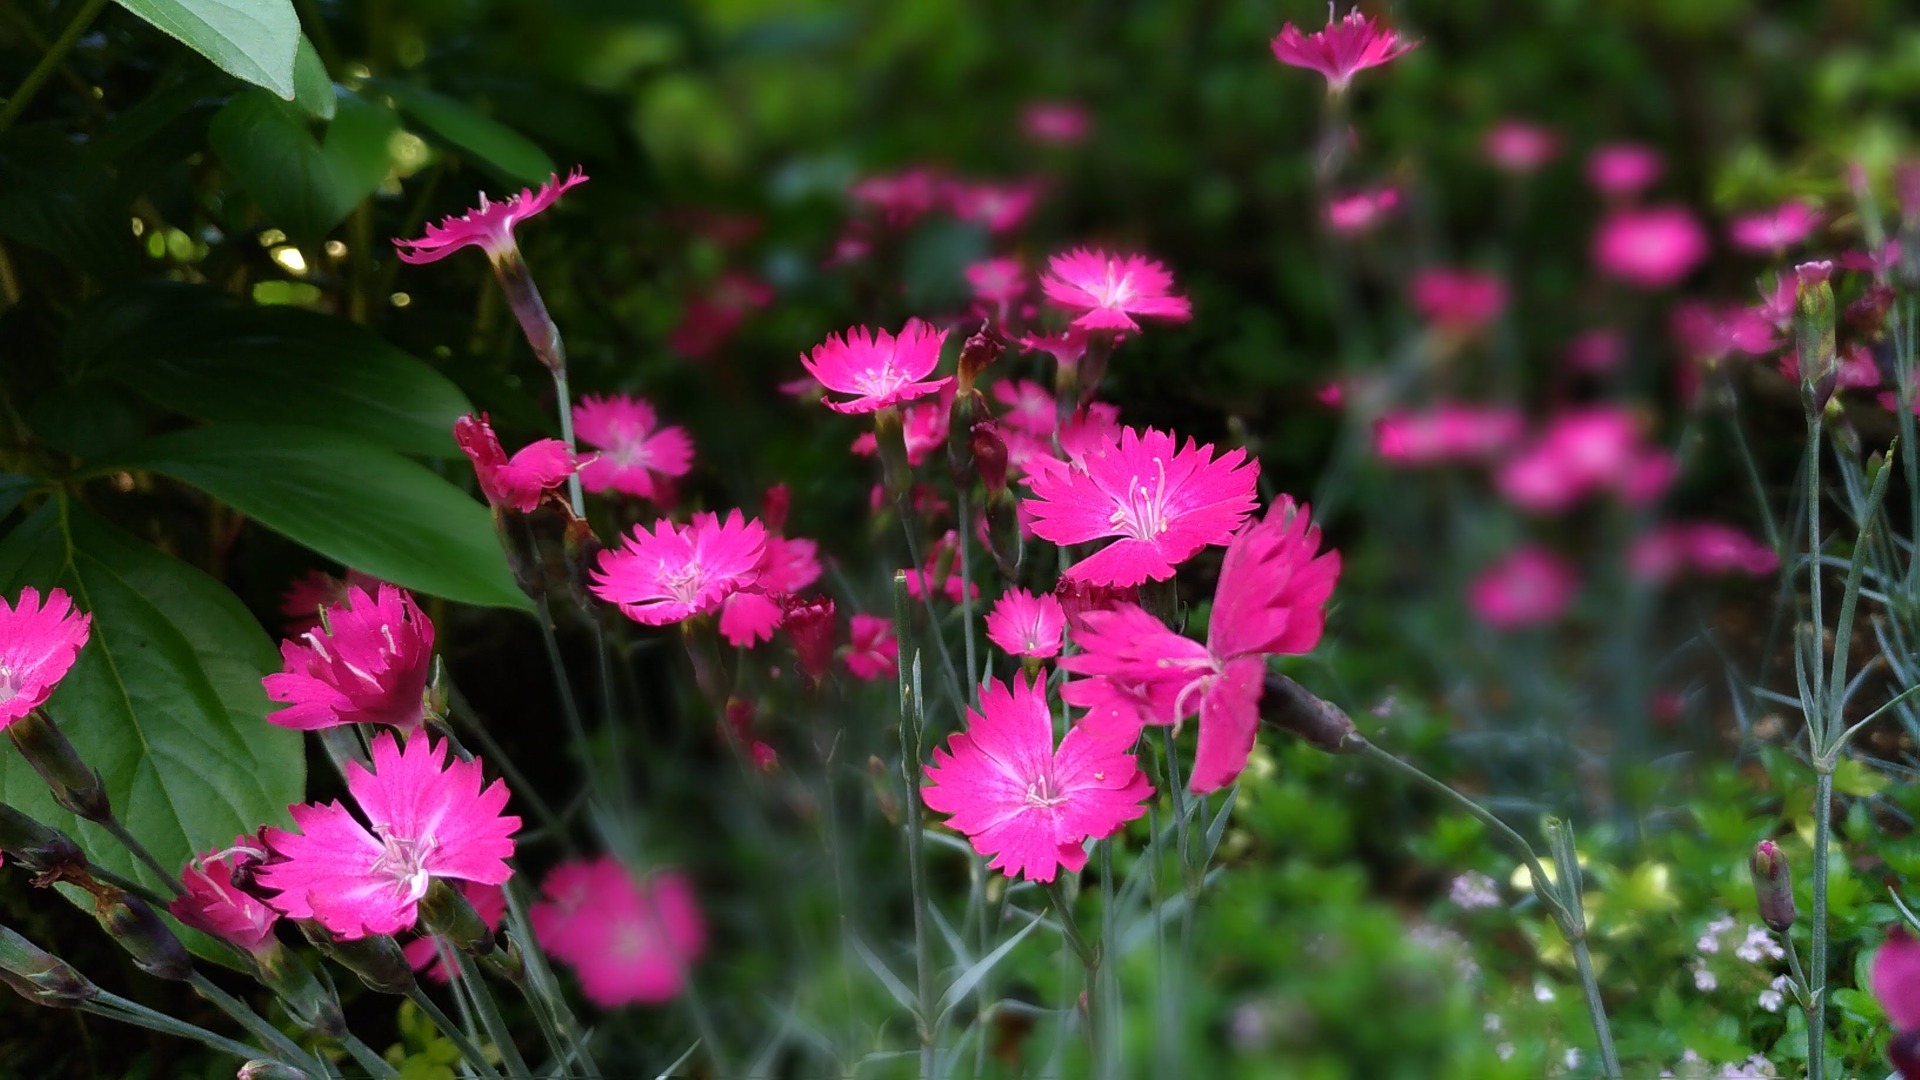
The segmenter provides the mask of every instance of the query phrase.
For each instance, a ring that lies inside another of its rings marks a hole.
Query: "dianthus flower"
[[[1083,141],[1090,133],[1091,119],[1086,109],[1077,103],[1056,101],[1034,101],[1027,104],[1021,112],[1021,127],[1028,139],[1040,144],[1069,145]]]
[[[537,940],[546,951],[576,969],[585,995],[601,1007],[612,1008],[631,1003],[657,1004],[671,1000],[684,988],[689,967],[705,948],[706,930],[689,880],[677,871],[659,871],[641,881],[610,855],[589,861],[568,863],[555,868],[542,884],[543,899],[532,905],[528,915]]]
[[[998,417],[1002,424],[1015,430],[1050,439],[1058,425],[1058,408],[1053,393],[1040,383],[1023,379],[1007,379],[995,383],[992,388],[992,396],[1002,407]]]
[[[579,466],[563,441],[556,439],[538,440],[524,447],[509,458],[491,427],[487,414],[483,413],[478,417],[467,415],[456,420],[453,428],[455,440],[471,462],[483,493],[492,507],[528,514],[535,509],[543,492],[559,487]]]
[[[1035,882],[1053,882],[1060,868],[1077,873],[1086,863],[1085,841],[1108,837],[1145,812],[1143,802],[1153,791],[1124,742],[1106,738],[1082,725],[1070,730],[1056,748],[1044,680],[1030,685],[1018,674],[1011,688],[992,679],[981,690],[979,711],[968,709],[966,729],[950,737],[947,747],[935,749],[921,797],[930,809],[950,816],[945,824],[966,835],[978,853],[993,856],[988,867]]]
[[[1603,374],[1616,370],[1624,358],[1625,350],[1624,342],[1619,332],[1610,328],[1595,328],[1581,333],[1569,342],[1563,354],[1567,363],[1574,370],[1596,374]]]
[[[491,202],[483,192],[479,197],[479,206],[463,215],[446,217],[439,225],[427,225],[424,238],[417,240],[394,240],[398,257],[406,263],[421,264],[436,261],[465,246],[481,247],[495,264],[518,257],[512,229],[521,221],[547,209],[567,190],[587,180],[585,173],[576,167],[564,181],[555,174],[536,192],[526,188],[503,201]]]
[[[1552,130],[1526,121],[1510,119],[1501,122],[1492,127],[1483,138],[1482,148],[1492,163],[1498,167],[1516,174],[1528,174],[1536,171],[1552,160],[1558,153],[1561,141],[1559,134]]]
[[[417,920],[417,906],[435,878],[501,885],[511,877],[510,859],[520,818],[502,814],[510,794],[501,780],[484,787],[480,760],[446,762],[447,743],[418,734],[409,737],[404,752],[390,732],[382,732],[371,742],[372,771],[351,760],[345,766],[346,786],[370,824],[363,826],[340,802],[291,806],[296,832],[267,827],[260,835],[272,856],[254,875],[260,887],[278,892],[268,903],[287,917],[316,920],[343,939],[394,933],[411,928]]]
[[[1671,479],[1672,461],[1664,452],[1645,446],[1638,418],[1624,409],[1607,406],[1591,406],[1554,416],[1544,433],[1531,445],[1505,464],[1495,476],[1497,488],[1515,505],[1543,514],[1563,510],[1595,490],[1610,489],[1631,504],[1642,504],[1657,496]]]
[[[1255,739],[1267,655],[1306,653],[1318,644],[1325,627],[1325,610],[1342,566],[1338,552],[1319,553],[1320,530],[1311,524],[1308,509],[1283,496],[1263,518],[1248,522],[1231,540],[1222,565],[1205,646],[1175,633],[1133,603],[1079,615],[1072,637],[1082,651],[1059,662],[1062,669],[1083,677],[1066,685],[1062,698],[1089,711],[1080,724],[1130,744],[1144,724],[1176,724],[1197,712],[1201,728],[1189,788],[1199,794],[1219,789],[1243,771]]]
[[[1059,601],[1046,592],[1037,596],[1022,589],[1013,589],[1003,595],[985,619],[987,638],[1011,655],[1048,659],[1059,654],[1065,625],[1065,615]]]
[[[716,609],[728,594],[757,582],[766,546],[766,529],[758,520],[745,520],[737,508],[723,521],[711,512],[696,513],[689,524],[682,527],[665,518],[656,522],[652,532],[638,525],[623,541],[622,548],[603,550],[589,585],[592,592],[601,599],[619,606],[622,613],[640,624],[662,626]]]
[[[1038,200],[1040,188],[1037,183],[1027,182],[1002,185],[985,183],[977,184],[955,184],[949,190],[949,202],[955,217],[981,225],[992,233],[1006,232],[1020,226],[1032,212]]]
[[[1636,577],[1653,582],[1664,582],[1687,568],[1705,574],[1742,573],[1757,576],[1772,574],[1778,567],[1778,556],[1774,551],[1750,536],[1728,526],[1709,522],[1664,525],[1651,530],[1637,538],[1629,549],[1628,566]]]
[[[1469,584],[1468,603],[1476,615],[1495,629],[1509,630],[1551,622],[1559,618],[1572,602],[1579,586],[1577,575],[1565,561],[1543,549],[1529,546],[1517,550],[1484,571]]]
[[[1398,189],[1392,186],[1384,186],[1330,199],[1325,210],[1328,225],[1335,232],[1350,236],[1363,234],[1370,231],[1397,208],[1400,197]]]
[[[1618,199],[1630,199],[1636,197],[1657,181],[1663,169],[1663,162],[1657,151],[1645,145],[1636,143],[1614,143],[1598,147],[1590,154],[1587,164],[1587,176],[1594,188],[1603,195]]]
[[[773,292],[767,285],[744,273],[730,270],[723,273],[702,291],[687,299],[680,322],[667,334],[666,343],[676,352],[695,359],[706,359],[716,352],[738,328],[750,311],[763,307],[772,299]]]
[[[916,319],[909,319],[897,337],[885,330],[874,332],[865,327],[850,328],[844,336],[831,335],[801,360],[807,371],[830,391],[853,396],[848,402],[821,398],[828,407],[842,413],[867,413],[935,393],[951,381],[951,377],[930,380],[948,332]]]
[[[286,619],[285,627],[288,634],[298,636],[321,625],[320,614],[323,610],[345,602],[349,586],[356,586],[366,591],[376,591],[382,580],[349,568],[344,580],[320,570],[314,570],[291,583],[282,594],[279,611]]]
[[[1411,300],[1423,318],[1438,328],[1459,333],[1473,332],[1492,322],[1506,306],[1507,292],[1505,284],[1496,276],[1464,269],[1430,268],[1416,273],[1411,286]]]
[[[1046,335],[1024,335],[1017,340],[1023,350],[1037,352],[1044,352],[1053,357],[1057,366],[1061,368],[1075,368],[1086,353],[1088,346],[1088,334],[1076,325],[1070,325],[1058,334]]]
[[[488,930],[497,931],[505,917],[507,905],[504,889],[498,884],[483,884],[457,879],[453,887],[473,909]],[[442,955],[453,946],[443,948],[438,935],[425,934],[403,946],[403,954],[413,969],[438,983],[447,983],[451,979]]]
[[[1067,569],[1064,578],[1118,585],[1167,580],[1177,565],[1207,546],[1225,544],[1254,508],[1258,465],[1239,447],[1215,459],[1212,445],[1198,446],[1190,438],[1183,448],[1167,432],[1126,428],[1073,455],[1064,466],[1040,469],[1027,481],[1035,497],[1025,501],[1037,536],[1064,546],[1115,536],[1117,541]]]
[[[1882,380],[1881,371],[1869,348],[1856,340],[1843,348],[1833,371],[1836,389],[1872,389],[1879,386]],[[1779,356],[1778,367],[1782,375],[1792,383],[1800,380],[1800,368],[1796,351],[1790,350]]]
[[[1595,231],[1592,249],[1593,262],[1603,271],[1633,286],[1650,289],[1666,288],[1679,282],[1704,260],[1708,252],[1708,236],[1690,211],[1676,206],[1616,209],[1605,217]]]
[[[864,681],[897,675],[898,643],[894,635],[891,620],[878,616],[854,613],[849,620],[849,643],[843,660],[850,674]]]
[[[742,649],[770,639],[783,621],[784,596],[800,592],[813,584],[823,573],[816,542],[805,538],[789,538],[770,530],[766,536],[764,553],[752,588],[735,591],[722,600],[719,628],[722,636],[731,644]],[[784,500],[784,486],[779,486],[780,495],[769,494],[769,501]],[[775,516],[769,508],[768,518]]]
[[[1160,262],[1138,255],[1115,255],[1104,251],[1080,248],[1052,257],[1041,282],[1047,301],[1076,314],[1071,326],[1083,330],[1138,330],[1134,315],[1180,321],[1191,319],[1191,304],[1186,297],[1172,294],[1173,277]]]
[[[578,439],[601,452],[580,467],[581,484],[590,492],[616,491],[659,503],[672,501],[661,497],[671,491],[667,480],[685,475],[690,470],[694,447],[686,431],[678,426],[661,426],[653,406],[645,400],[623,394],[600,396],[586,395],[572,409]]]
[[[910,568],[905,571],[905,581],[908,594],[915,599],[924,599],[928,594],[929,588],[943,592],[949,601],[955,604],[962,603],[964,589],[976,600],[981,595],[978,582],[968,582],[958,567],[958,534],[950,529],[932,548],[927,557],[925,566],[916,571]]]
[[[321,628],[280,644],[284,670],[261,680],[270,700],[290,706],[267,716],[269,723],[296,730],[315,730],[353,723],[385,724],[411,733],[426,717],[425,691],[431,667],[434,628],[407,591],[382,582],[372,594],[357,586],[349,586],[344,604],[323,611]]]
[[[48,593],[43,607],[38,589],[26,587],[11,607],[0,597],[0,730],[43,705],[89,639],[91,614],[76,612],[66,591],[56,588]]]
[[[853,199],[878,215],[884,223],[892,227],[903,227],[935,208],[945,187],[944,178],[935,170],[924,167],[912,167],[896,173],[873,175],[856,182],[849,191]]]
[[[938,394],[909,403],[901,409],[902,434],[909,464],[918,466],[931,454],[945,448],[950,428],[953,399],[955,395],[954,386],[950,380]],[[870,429],[856,437],[850,447],[853,453],[864,457],[873,456],[878,450],[878,438]]]
[[[1363,70],[1384,65],[1416,47],[1420,42],[1403,39],[1397,32],[1356,9],[1319,31],[1305,35],[1289,21],[1270,43],[1275,59],[1286,65],[1317,71],[1327,79],[1329,94],[1340,94],[1347,90],[1354,75]]]
[[[964,275],[975,299],[991,306],[999,319],[1005,321],[1014,305],[1025,297],[1028,287],[1025,269],[1016,258],[992,258],[969,264],[964,270]]]
[[[1763,254],[1779,254],[1805,240],[1821,222],[1822,214],[1807,203],[1799,200],[1791,200],[1769,211],[1735,217],[1729,224],[1728,233],[1735,246],[1748,251]]]
[[[259,952],[273,937],[279,914],[260,900],[234,886],[232,879],[234,870],[257,865],[265,860],[269,852],[255,837],[238,836],[231,847],[207,852],[192,859],[179,877],[185,893],[168,904],[168,911],[184,924],[225,941],[250,953]]]
[[[1495,457],[1516,443],[1523,434],[1524,420],[1517,410],[1507,406],[1443,403],[1421,412],[1402,411],[1385,413],[1375,422],[1375,450],[1384,461],[1405,466],[1419,466],[1452,461],[1486,460]]]
[[[1887,1050],[1888,1057],[1903,1080],[1920,1080],[1920,943],[1903,927],[1895,925],[1888,933],[1886,940],[1874,955],[1871,972],[1872,991],[1891,1023],[1894,1033]]]

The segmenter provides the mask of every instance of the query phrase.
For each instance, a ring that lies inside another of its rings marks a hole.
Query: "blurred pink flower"
[[[1603,374],[1617,370],[1624,358],[1624,342],[1619,332],[1609,328],[1595,328],[1581,333],[1568,343],[1564,354],[1568,366],[1575,370],[1593,374]]]
[[[1558,619],[1571,604],[1579,585],[1575,571],[1563,560],[1540,547],[1526,546],[1516,550],[1481,573],[1469,586],[1468,603],[1475,614],[1494,629],[1509,630],[1553,622]]]
[[[949,380],[938,394],[909,403],[900,410],[908,464],[919,465],[933,452],[944,449],[949,433],[955,388]],[[867,430],[855,438],[850,447],[852,452],[863,457],[875,455],[878,448],[877,435]]]
[[[1652,290],[1677,284],[1704,260],[1708,252],[1708,236],[1690,211],[1675,205],[1640,208],[1624,208],[1611,211],[1595,229],[1591,257],[1601,270],[1629,284]]]
[[[351,760],[345,765],[345,783],[372,828],[360,824],[338,801],[324,805],[295,805],[290,810],[297,832],[268,827],[260,834],[272,857],[256,871],[255,880],[265,889],[278,891],[268,904],[290,918],[315,920],[340,937],[350,939],[409,930],[417,920],[417,905],[436,877],[501,886],[512,876],[511,858],[520,818],[502,814],[510,795],[502,780],[485,787],[480,759],[445,761],[448,743],[420,735],[409,737],[404,752],[391,732],[381,732],[371,741],[372,771]]]
[[[1052,392],[1038,382],[1021,379],[1006,379],[993,384],[992,397],[1004,407],[999,415],[1000,422],[1011,428],[1037,436],[1050,438],[1056,429],[1058,412],[1056,402]]]
[[[1066,466],[1044,469],[1029,478],[1034,533],[1061,546],[1114,537],[1118,540],[1065,570],[1063,578],[1127,586],[1172,578],[1177,564],[1209,545],[1225,544],[1254,508],[1259,463],[1248,460],[1244,449],[1236,448],[1215,459],[1212,445],[1199,446],[1191,439],[1181,448],[1171,433],[1127,428],[1072,456]]]
[[[1035,594],[1019,589],[1013,589],[1004,594],[986,617],[987,638],[1011,655],[1039,658],[1055,657],[1060,651],[1065,625],[1065,615],[1060,603],[1049,593]]]
[[[859,679],[868,680],[894,676],[897,672],[898,643],[893,634],[892,622],[887,618],[865,614],[854,614],[849,621],[849,645],[844,660],[850,674]]]
[[[1637,578],[1654,582],[1665,581],[1688,569],[1710,575],[1737,573],[1759,576],[1769,575],[1778,569],[1778,557],[1774,551],[1745,533],[1717,522],[1660,525],[1636,538],[1628,552],[1628,566]]]
[[[91,614],[75,612],[69,594],[57,587],[48,593],[43,607],[39,590],[25,586],[12,607],[0,597],[0,731],[41,706],[67,672],[90,637]]]
[[[576,969],[584,995],[604,1009],[635,1003],[656,1004],[674,999],[685,986],[689,968],[705,949],[706,931],[691,884],[683,874],[671,870],[652,873],[642,882],[612,856],[563,864],[551,871],[542,885],[542,897],[527,912],[537,940],[546,951]]]
[[[1672,331],[1682,351],[1697,364],[1710,365],[1737,351],[1747,355],[1765,355],[1785,344],[1774,327],[1759,310],[1735,305],[1718,312],[1705,302],[1691,301],[1676,307],[1671,318]]]
[[[965,593],[977,600],[981,595],[978,583],[967,581],[957,564],[959,550],[957,533],[950,529],[933,547],[927,556],[926,565],[918,570],[908,568],[905,572],[906,590],[914,599],[924,599],[928,594],[929,587],[944,594],[951,603],[961,604]]]
[[[684,476],[690,469],[695,446],[684,428],[677,426],[661,426],[653,406],[647,400],[625,394],[585,395],[573,408],[573,422],[580,441],[601,451],[579,469],[582,484],[589,492],[615,491],[660,503],[671,502],[669,479]]]
[[[1673,462],[1664,452],[1644,446],[1639,419],[1625,409],[1599,404],[1568,411],[1551,418],[1544,432],[1496,473],[1497,488],[1515,505],[1537,512],[1562,511],[1595,490],[1611,489],[1630,502],[1643,502],[1663,491],[1672,476]]]
[[[1037,204],[1041,186],[1034,181],[1005,184],[955,182],[948,191],[949,202],[955,216],[965,221],[976,223],[993,233],[1003,233],[1016,229],[1025,222]]]
[[[1881,385],[1882,373],[1869,348],[1856,340],[1843,347],[1835,373],[1835,389],[1872,389]],[[1790,382],[1798,383],[1800,377],[1798,357],[1792,349],[1781,354],[1778,363],[1780,373]]]
[[[252,953],[272,941],[279,914],[263,902],[232,884],[233,870],[257,866],[267,858],[268,850],[253,836],[237,835],[231,847],[206,852],[193,858],[183,870],[179,880],[186,893],[169,903],[168,911],[182,923]]]
[[[1483,136],[1482,149],[1493,164],[1514,174],[1529,174],[1538,170],[1557,156],[1561,143],[1561,136],[1552,129],[1517,119],[1507,119],[1496,124]]]
[[[1890,1021],[1894,1034],[1888,1045],[1888,1057],[1903,1080],[1920,1080],[1920,944],[1904,926],[1896,925],[1889,930],[1885,941],[1874,954],[1870,978],[1873,993]]]
[[[1508,301],[1505,283],[1494,275],[1464,269],[1433,267],[1415,273],[1410,289],[1412,303],[1423,319],[1441,329],[1464,333],[1480,330],[1499,316]]]
[[[473,908],[488,930],[497,931],[506,916],[507,904],[504,890],[500,884],[484,884],[458,879],[454,884],[455,889]],[[403,954],[413,969],[434,982],[444,984],[451,980],[443,960],[440,940],[436,935],[424,934],[403,946]]]
[[[1799,200],[1790,200],[1769,211],[1735,217],[1729,224],[1728,234],[1735,246],[1747,251],[1762,254],[1779,254],[1805,240],[1820,223],[1823,215],[1809,204]]]
[[[1086,863],[1085,841],[1109,836],[1145,813],[1144,801],[1153,791],[1124,742],[1107,739],[1081,725],[1069,730],[1056,749],[1044,680],[1029,686],[1024,675],[1016,675],[1012,688],[990,679],[980,691],[981,710],[967,709],[966,729],[953,735],[945,748],[936,748],[925,773],[929,785],[921,790],[925,804],[937,813],[950,815],[945,824],[967,836],[979,854],[994,856],[988,865],[1012,878],[1051,883],[1061,868],[1077,873]]]
[[[365,591],[375,591],[381,583],[381,579],[349,568],[344,580],[319,570],[314,570],[291,583],[281,595],[280,612],[286,618],[285,631],[289,636],[298,636],[320,626],[320,611],[342,603],[347,599],[348,586],[357,586]]]
[[[969,264],[963,272],[975,298],[996,308],[1003,320],[1012,305],[1017,303],[1027,294],[1028,284],[1025,269],[1017,258],[992,258]]]
[[[680,321],[668,334],[666,342],[675,352],[694,359],[704,359],[712,356],[738,328],[750,311],[763,307],[772,299],[773,293],[767,285],[742,272],[730,270],[723,273],[702,291],[687,299]]]
[[[508,457],[491,427],[487,414],[483,413],[478,418],[468,415],[456,419],[453,431],[456,442],[472,463],[480,486],[490,505],[498,509],[511,509],[523,514],[530,513],[535,509],[543,492],[556,488],[565,482],[580,466],[563,441],[556,439],[537,440]]]
[[[928,167],[912,167],[896,173],[870,176],[855,183],[849,191],[854,200],[873,212],[888,226],[897,228],[908,224],[932,210],[939,202],[945,187],[945,178],[937,171]]]
[[[797,663],[804,676],[815,685],[831,672],[837,645],[836,606],[831,598],[822,596],[802,597],[789,595],[784,602],[779,623],[793,646]]]
[[[1053,357],[1058,367],[1074,368],[1087,351],[1088,339],[1086,331],[1072,324],[1057,334],[1049,335],[1025,335],[1018,339],[1022,348],[1028,351],[1044,352]]]
[[[1329,94],[1343,93],[1359,71],[1387,64],[1417,46],[1419,42],[1402,38],[1397,32],[1356,9],[1337,21],[1332,20],[1329,9],[1330,21],[1323,29],[1307,35],[1288,22],[1270,43],[1275,59],[1286,65],[1317,71],[1327,79]]]
[[[1313,396],[1316,401],[1329,408],[1338,409],[1345,403],[1345,387],[1336,380],[1326,382],[1314,391]]]
[[[849,401],[822,400],[829,408],[842,413],[866,413],[938,392],[952,377],[927,380],[938,363],[948,331],[938,330],[918,319],[908,319],[897,337],[884,329],[874,332],[863,326],[850,328],[844,336],[831,334],[802,358],[803,367],[830,391],[853,396]]]
[[[638,525],[623,541],[622,548],[603,550],[589,586],[598,598],[617,605],[625,616],[645,625],[662,626],[716,609],[731,592],[756,584],[768,539],[763,523],[745,519],[737,508],[723,521],[711,512],[696,513],[684,528],[665,518],[658,520],[651,533]]]
[[[1032,101],[1024,107],[1021,114],[1021,129],[1031,141],[1042,144],[1071,145],[1085,140],[1091,129],[1091,117],[1087,110],[1077,103],[1061,101]]]
[[[1374,428],[1376,451],[1383,460],[1400,465],[1415,466],[1454,461],[1486,460],[1497,456],[1520,440],[1524,433],[1524,417],[1510,406],[1443,403],[1421,412],[1402,411],[1386,413],[1377,420]]]
[[[517,254],[512,230],[518,223],[547,209],[567,190],[589,179],[577,166],[564,181],[555,174],[536,192],[525,188],[501,202],[490,202],[484,193],[479,194],[479,206],[463,215],[446,217],[439,225],[427,225],[422,240],[394,240],[397,255],[403,262],[418,264],[434,262],[465,246],[481,247],[492,262],[499,263]]]
[[[1389,185],[1356,192],[1331,199],[1325,209],[1328,226],[1335,232],[1350,236],[1360,235],[1370,231],[1398,207],[1400,196],[1398,189]]]
[[[823,574],[816,541],[804,538],[788,538],[775,529],[767,533],[763,557],[752,588],[734,591],[722,601],[719,629],[723,637],[735,647],[747,648],[758,642],[771,640],[774,631],[782,625],[785,607],[783,598],[812,586]],[[766,497],[765,515],[768,522],[785,519],[785,485],[777,485]]]
[[[1138,330],[1134,315],[1186,322],[1192,315],[1189,299],[1172,293],[1173,277],[1160,262],[1137,255],[1116,255],[1103,251],[1080,248],[1051,258],[1041,282],[1047,300],[1076,315],[1071,325],[1082,330]]]
[[[1663,160],[1656,150],[1643,144],[1623,142],[1607,144],[1596,148],[1587,159],[1587,176],[1594,188],[1604,196],[1619,199],[1631,199],[1637,197],[1658,180],[1663,170]]]
[[[290,706],[267,715],[268,722],[295,730],[315,730],[355,723],[385,724],[411,734],[426,717],[425,690],[431,668],[434,628],[407,591],[382,582],[374,593],[350,585],[344,603],[324,610],[320,629],[281,643],[283,671],[262,679],[269,700]]]

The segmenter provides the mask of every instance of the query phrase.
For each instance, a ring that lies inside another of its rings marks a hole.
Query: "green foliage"
[[[117,0],[122,6],[202,55],[232,75],[265,88],[287,100],[295,98],[299,24],[292,0],[246,0],[245,4],[226,0]]]
[[[316,242],[349,214],[385,179],[391,166],[391,143],[400,126],[391,111],[352,93],[340,93],[323,139],[316,140],[307,128],[308,119],[299,106],[260,90],[237,94],[213,119],[208,134],[210,144],[268,220],[303,242]]]

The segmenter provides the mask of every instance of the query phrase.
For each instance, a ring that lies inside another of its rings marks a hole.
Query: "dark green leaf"
[[[290,100],[295,96],[295,59],[300,30],[292,0],[118,0],[122,6],[170,36],[192,48],[229,73]]]
[[[235,96],[211,122],[210,143],[265,215],[298,240],[313,241],[323,237],[377,187],[390,168],[390,143],[399,121],[389,110],[349,93],[340,93],[324,143],[316,143],[299,108],[262,91],[251,91]]]
[[[390,95],[406,114],[426,127],[432,134],[477,158],[507,179],[535,185],[545,182],[556,170],[554,163],[543,150],[525,137],[459,101],[428,90],[389,80],[374,80],[377,89]]]
[[[122,276],[138,267],[138,250],[130,227],[129,198],[116,190],[113,176],[98,162],[56,130],[45,128],[11,132],[0,145],[0,234],[38,248],[88,272],[104,276]]]
[[[41,482],[36,478],[17,474],[0,472],[0,519],[3,519],[17,507],[29,492]]]
[[[294,69],[295,101],[308,115],[320,120],[333,120],[336,110],[336,94],[334,86],[322,60],[309,39],[303,33],[299,39]]]
[[[512,582],[486,507],[421,465],[376,445],[318,428],[232,424],[169,433],[129,449],[116,459],[117,467],[158,472],[198,488],[327,558],[414,590],[472,604],[528,609],[530,603]]]

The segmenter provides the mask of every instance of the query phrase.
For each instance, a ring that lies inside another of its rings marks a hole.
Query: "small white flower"
[[[1570,1047],[1565,1052],[1563,1059],[1564,1065],[1566,1069],[1571,1070],[1578,1067],[1582,1057],[1581,1052],[1578,1047]]]
[[[1784,997],[1779,991],[1769,988],[1758,995],[1757,1002],[1760,1007],[1771,1013],[1778,1013],[1784,1003]]]
[[[1488,1033],[1499,1033],[1502,1029],[1502,1021],[1498,1014],[1492,1013],[1488,1013],[1484,1015],[1483,1024],[1483,1030]]]
[[[1710,992],[1716,989],[1718,985],[1716,976],[1702,963],[1696,963],[1692,970],[1696,989],[1701,992]]]
[[[1498,1044],[1495,1048],[1496,1055],[1503,1061],[1512,1059],[1516,1051],[1513,1043],[1509,1042],[1503,1042]]]
[[[1501,902],[1496,883],[1491,877],[1476,871],[1469,871],[1454,877],[1449,889],[1449,899],[1456,905],[1466,910],[1499,907]]]
[[[1537,1002],[1545,1003],[1555,1000],[1556,995],[1553,989],[1544,983],[1536,983],[1534,987],[1534,996]]]

